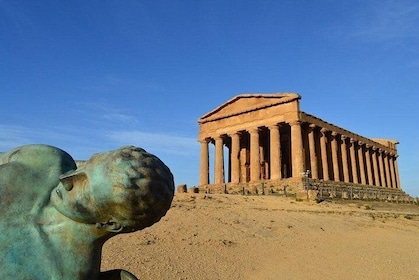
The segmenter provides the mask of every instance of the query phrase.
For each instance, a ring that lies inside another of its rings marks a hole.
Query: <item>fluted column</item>
[[[397,162],[398,155],[395,155],[394,159],[395,173],[397,184],[397,188],[400,189],[401,189],[400,178],[399,176],[398,161]]]
[[[250,136],[250,179],[252,182],[260,180],[260,168],[259,141],[259,129],[257,128],[253,128],[249,130]]]
[[[375,186],[381,186],[380,181],[378,166],[377,161],[377,149],[374,145],[372,148],[372,156],[373,164],[374,174]]]
[[[342,135],[341,138],[342,143],[341,144],[342,163],[343,167],[343,178],[345,183],[349,182],[349,177],[348,160],[347,153],[346,136]]]
[[[291,138],[292,160],[292,177],[302,177],[302,173],[304,172],[304,164],[303,145],[302,136],[301,121],[297,120],[290,123],[291,129]]]
[[[279,132],[280,126],[278,125],[271,125],[273,126],[269,126],[270,134],[270,179],[273,180],[281,179],[282,178],[281,169],[282,162],[281,153],[281,149],[280,130]]]
[[[378,160],[380,171],[381,186],[383,187],[387,187],[385,176],[385,174],[383,162],[383,151],[384,150],[380,149],[378,151]]]
[[[351,161],[352,175],[353,183],[360,183],[358,182],[357,165],[355,151],[355,144],[356,140],[352,138],[350,140],[350,153]]]
[[[397,188],[397,185],[395,176],[394,159],[394,155],[392,152],[389,156],[390,170],[392,186],[392,188]]]
[[[309,143],[310,160],[311,170],[311,177],[314,179],[318,179],[318,175],[317,156],[315,147],[315,143],[314,130],[316,126],[314,124],[310,124],[309,129],[308,137]]]
[[[239,183],[240,179],[240,159],[239,155],[240,151],[240,136],[237,132],[230,135],[232,143],[231,144],[231,182],[234,183]]]
[[[339,174],[338,154],[337,138],[337,134],[336,131],[331,133],[332,137],[331,144],[332,156],[332,160],[334,177],[334,181],[340,181]]]
[[[248,175],[249,173],[249,168],[250,164],[248,161],[249,147],[242,147],[240,150],[240,182],[248,182],[250,179]]]
[[[321,154],[322,164],[323,176],[323,180],[327,180],[331,179],[329,177],[328,163],[327,154],[326,142],[327,134],[326,136],[327,131],[324,127],[320,130],[321,134],[320,143]]]
[[[383,157],[384,164],[385,168],[386,177],[387,187],[389,188],[393,188],[393,186],[391,184],[390,171],[389,166],[389,162],[388,157],[389,153],[386,151],[385,150]]]
[[[364,162],[363,144],[364,144],[363,142],[359,141],[358,143],[359,147],[358,150],[358,154],[359,168],[360,172],[361,184],[365,185],[366,183],[365,169]]]
[[[366,144],[366,152],[365,150],[366,162],[367,169],[368,183],[369,185],[373,185],[372,169],[371,164],[370,146],[371,145]]]
[[[200,185],[205,185],[209,184],[209,152],[208,141],[209,140],[205,139],[200,141],[201,145],[200,162]]]
[[[224,183],[224,162],[223,143],[223,137],[219,136],[215,138],[215,177],[215,184],[220,184]]]

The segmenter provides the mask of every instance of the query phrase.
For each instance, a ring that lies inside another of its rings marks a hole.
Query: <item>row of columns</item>
[[[301,177],[305,169],[310,169],[312,178],[315,179],[330,180],[372,185],[393,188],[400,188],[397,160],[397,155],[388,152],[376,147],[323,128],[319,128],[313,124],[307,125],[308,147],[304,147],[302,121],[289,122],[291,138],[292,172],[292,177]],[[270,149],[269,180],[277,180],[283,178],[282,165],[280,124],[268,125]],[[259,128],[251,128],[247,130],[250,136],[250,182],[258,181],[261,177],[260,148]],[[240,132],[235,132],[228,135],[231,139],[230,161],[231,177],[231,183],[240,183]],[[213,139],[215,144],[215,153],[214,184],[224,184],[224,166],[223,137],[219,135]],[[210,139],[203,139],[201,143],[200,185],[209,184],[209,150],[208,146]],[[309,168],[305,167],[304,148],[309,149]],[[330,140],[330,152],[327,146]],[[316,131],[319,138],[316,142]],[[316,148],[318,142],[320,146]]]
[[[275,125],[269,126],[270,136],[270,162],[269,166],[270,170],[270,180],[277,180],[282,178],[282,173],[281,168],[282,164],[281,145],[280,130],[281,124],[277,124]],[[260,180],[261,175],[260,162],[260,153],[259,128],[251,128],[247,130],[250,136],[250,181],[252,182]],[[240,161],[239,157],[240,149],[240,134],[243,132],[237,132],[227,135],[231,137],[231,183],[240,183]],[[224,183],[224,163],[223,140],[222,136],[218,136],[213,138],[215,146],[215,153],[214,184],[220,184]],[[204,185],[209,184],[209,150],[208,145],[211,139],[200,140],[201,146],[200,179],[200,185]],[[302,144],[301,137],[296,137],[295,141],[301,148],[299,151],[302,157]],[[290,132],[301,135],[301,126],[295,131]]]
[[[393,188],[400,188],[398,169],[396,160],[398,156],[394,154],[371,145],[364,143],[353,138],[349,138],[344,135],[340,135],[334,131],[330,132],[330,138],[328,136],[329,131],[322,127],[319,132],[322,169],[322,174],[319,174],[318,161],[315,146],[315,132],[316,126],[312,123],[309,127],[308,136],[310,155],[310,162],[312,178],[316,179],[331,180],[330,175],[332,175],[334,181],[352,182],[358,184],[379,186]],[[326,145],[329,138],[330,140],[331,156],[332,161],[328,162],[328,151]],[[341,161],[339,158],[339,148],[340,149]],[[333,174],[328,174],[331,169]],[[329,168],[329,164],[332,164],[332,168]]]

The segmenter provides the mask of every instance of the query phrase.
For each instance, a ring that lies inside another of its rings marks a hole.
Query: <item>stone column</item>
[[[309,129],[308,137],[309,143],[310,160],[311,170],[311,177],[314,179],[318,179],[318,175],[317,156],[315,147],[315,143],[314,130],[316,126],[314,124],[310,124]]]
[[[231,144],[231,182],[236,184],[240,182],[240,159],[239,155],[240,151],[240,136],[237,132],[230,135],[232,143]]]
[[[205,185],[209,184],[209,152],[208,141],[209,140],[205,139],[200,141],[201,145],[200,162],[200,185]]]
[[[223,140],[221,136],[219,136],[215,138],[215,171],[214,178],[215,184],[223,184],[224,182],[224,163],[223,144]]]
[[[291,151],[292,157],[292,177],[296,178],[297,177],[302,177],[302,173],[304,172],[304,164],[303,145],[302,136],[301,121],[297,120],[290,123],[291,127],[291,145],[292,153]]]
[[[395,173],[397,184],[397,188],[400,189],[401,189],[400,179],[399,174],[398,163],[397,161],[398,155],[395,155],[394,159]]]
[[[280,133],[279,128],[280,130],[280,125],[271,125],[273,126],[269,126],[270,134],[270,179],[273,180],[277,180],[282,178],[281,169],[282,162],[281,157],[281,146]]]
[[[349,181],[349,175],[348,160],[347,153],[346,136],[342,135],[341,138],[342,141],[341,146],[342,159],[343,169],[344,182],[348,183]]]
[[[383,157],[384,164],[386,177],[387,187],[389,188],[393,188],[393,186],[391,184],[390,172],[389,165],[389,158],[388,160],[389,153],[386,151],[385,150]]]
[[[249,178],[250,179],[248,175],[248,167],[250,166],[248,160],[249,151],[248,147],[242,147],[240,151],[240,182],[248,182]]]
[[[377,149],[374,145],[372,148],[372,156],[373,164],[374,174],[375,186],[381,186],[380,181],[378,169],[377,158]]]
[[[363,144],[364,144],[363,142],[359,141],[358,144],[359,145],[358,152],[358,156],[359,166],[360,172],[361,184],[365,185],[366,183],[365,169],[364,162]]]
[[[326,142],[327,134],[326,136],[327,131],[324,127],[320,130],[321,134],[320,142],[321,156],[322,162],[323,176],[323,180],[330,180],[329,176],[328,165],[327,153]]]
[[[260,170],[260,180],[268,178],[267,169],[267,164],[264,156],[265,155],[264,150],[264,149],[263,145],[260,145],[259,148],[259,158],[260,166],[259,164]]]
[[[355,144],[356,140],[352,138],[350,140],[350,155],[351,159],[352,175],[353,183],[359,184],[358,183],[357,165],[355,153]]]
[[[380,171],[381,186],[383,187],[387,187],[386,183],[384,167],[383,162],[383,154],[382,156],[383,151],[382,149],[378,149],[378,160]]]
[[[331,144],[332,156],[332,160],[334,177],[334,181],[340,181],[339,174],[338,155],[337,137],[337,133],[335,132],[333,132],[331,133],[332,137]]]
[[[259,141],[259,129],[257,128],[253,128],[249,130],[250,136],[250,181],[253,182],[260,180],[260,168]]]
[[[390,159],[390,172],[391,176],[392,188],[397,188],[397,185],[395,175],[394,158],[394,154],[392,153],[388,156],[390,156],[389,161]]]
[[[365,150],[366,162],[367,169],[368,183],[369,185],[373,185],[372,169],[371,164],[370,146],[371,145],[366,144],[366,152]]]

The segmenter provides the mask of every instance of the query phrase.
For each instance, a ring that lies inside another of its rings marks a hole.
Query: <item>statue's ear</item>
[[[117,233],[122,231],[123,230],[123,226],[119,223],[114,221],[107,221],[109,222],[101,223],[96,223],[96,228],[108,231],[109,232]]]

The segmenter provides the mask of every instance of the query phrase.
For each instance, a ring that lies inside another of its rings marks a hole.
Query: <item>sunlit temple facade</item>
[[[338,182],[342,184],[358,185],[391,189],[401,189],[398,167],[397,140],[367,138],[306,113],[300,110],[300,95],[293,93],[277,93],[275,94],[241,94],[231,99],[203,116],[199,120],[199,141],[201,145],[200,166],[200,186],[210,188],[214,186],[230,186],[266,182],[278,184],[282,182],[301,182],[305,176],[316,182]]]

